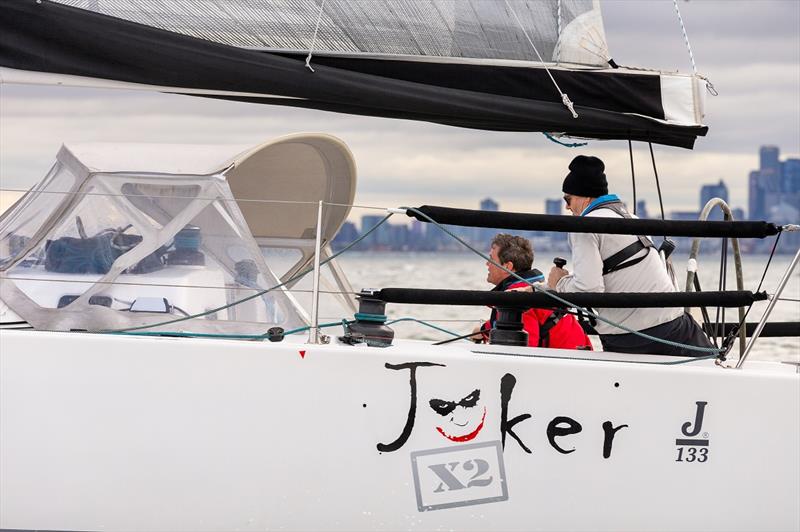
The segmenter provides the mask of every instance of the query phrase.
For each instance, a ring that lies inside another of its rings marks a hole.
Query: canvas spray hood
[[[0,217],[0,280],[3,302],[21,317],[38,328],[106,330],[164,321],[164,316],[133,312],[135,299],[161,297],[158,286],[170,293],[168,304],[195,314],[279,284],[280,280],[265,259],[263,250],[274,247],[301,250],[294,271],[308,263],[313,254],[319,200],[333,205],[325,205],[322,223],[323,247],[333,238],[351,210],[356,184],[356,167],[349,149],[337,138],[322,134],[298,134],[282,137],[230,156],[240,150],[226,146],[119,144],[64,145],[60,151],[48,176]],[[227,309],[190,321],[192,330],[263,330],[257,321],[289,327],[307,322],[306,312],[286,290],[275,290],[260,298],[249,314]]]

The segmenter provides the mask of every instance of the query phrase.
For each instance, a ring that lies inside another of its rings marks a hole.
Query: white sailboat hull
[[[675,365],[520,356],[521,352],[552,356],[585,356],[575,352],[482,346],[505,354],[474,353],[464,346],[442,347],[407,341],[385,349],[362,346],[271,343],[35,332],[0,332],[0,528],[64,530],[441,530],[797,530],[800,524],[800,376],[790,364],[748,363],[745,370],[725,370],[705,362]],[[411,397],[417,406],[409,426]]]

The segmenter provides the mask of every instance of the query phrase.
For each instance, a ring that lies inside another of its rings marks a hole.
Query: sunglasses
[[[572,196],[568,195],[564,195],[563,198],[565,202],[567,207],[569,207],[570,203],[573,198]]]

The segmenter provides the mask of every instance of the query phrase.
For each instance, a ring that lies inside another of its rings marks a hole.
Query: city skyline
[[[694,210],[670,210],[665,207],[665,218],[677,220],[698,220],[702,210],[710,199],[720,198],[730,207],[734,220],[765,220],[780,224],[791,223],[800,223],[800,159],[791,157],[781,161],[779,148],[773,145],[762,145],[759,149],[760,169],[750,171],[747,177],[750,195],[747,199],[748,210],[729,203],[729,188],[722,177],[715,183],[702,183],[698,190],[698,208]],[[426,251],[456,250],[461,248],[458,243],[430,225],[414,220],[409,223],[386,223],[363,241],[358,249]],[[375,226],[383,219],[384,215],[369,214],[361,217],[361,228],[353,221],[346,221],[333,243],[335,247],[340,248]],[[537,248],[545,250],[567,250],[566,234],[561,233],[551,233],[539,231],[513,231],[537,242]],[[494,229],[448,226],[448,229],[473,246],[485,246],[497,232],[513,232]],[[544,198],[541,210],[531,209],[535,213],[539,212],[550,215],[567,214],[562,198]],[[660,213],[650,213],[646,199],[637,199],[634,213],[641,218],[660,217]],[[484,211],[502,211],[500,203],[495,198],[486,197],[478,202],[478,209]],[[782,250],[792,251],[800,245],[800,240],[795,233],[788,233]],[[769,243],[754,242],[744,247],[750,251],[762,251],[769,247]],[[708,219],[714,221],[723,220],[723,212],[716,206],[710,213]],[[686,248],[692,239],[678,239],[680,243]],[[712,244],[711,249],[719,248]]]

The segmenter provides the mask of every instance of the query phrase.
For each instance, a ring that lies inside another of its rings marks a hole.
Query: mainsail
[[[703,80],[696,76],[618,68],[609,54],[599,8],[594,0],[267,0],[259,2],[244,0],[0,0],[0,74],[6,82],[42,80],[31,73],[67,76],[74,83],[103,80],[175,92],[373,116],[408,119],[489,130],[548,132],[582,138],[638,140],[690,148],[708,129],[702,125]]]
[[[177,0],[151,0],[140,2],[125,0],[53,0],[59,3],[214,42],[251,49],[307,51],[312,44],[317,52],[422,56],[455,58],[532,60],[536,57],[525,35],[530,36],[536,48],[547,61],[560,62],[560,55],[569,56],[566,62],[605,67],[609,58],[600,13],[592,0],[535,1],[511,3],[512,14],[502,0],[275,0],[264,2],[232,0],[197,1]],[[569,29],[573,22],[582,29],[581,36]]]

